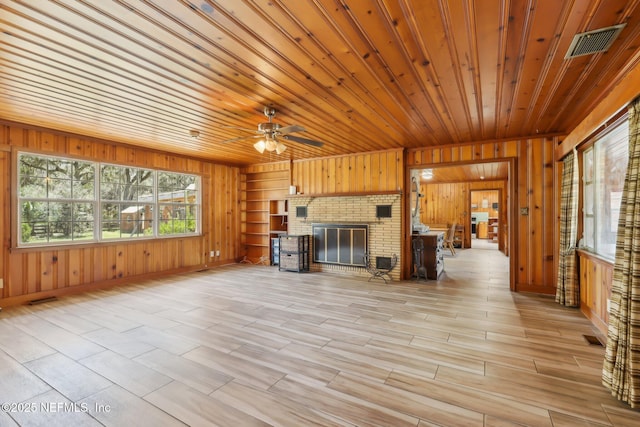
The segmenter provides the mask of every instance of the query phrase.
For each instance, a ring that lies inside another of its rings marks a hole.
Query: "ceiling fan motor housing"
[[[261,123],[258,125],[258,129],[260,132],[269,133],[273,134],[273,133],[277,132],[280,128],[280,124],[276,123],[269,122],[267,123]]]

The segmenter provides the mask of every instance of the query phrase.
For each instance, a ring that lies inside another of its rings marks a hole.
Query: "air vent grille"
[[[626,24],[618,25],[582,33],[576,34],[565,56],[565,59],[575,58],[575,57],[597,53],[604,52],[609,48]]]

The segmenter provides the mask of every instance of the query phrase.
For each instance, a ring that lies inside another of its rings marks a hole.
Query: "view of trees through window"
[[[149,237],[195,234],[199,232],[199,176],[192,175],[61,158],[22,153],[19,156],[19,186],[18,190],[19,206],[20,244],[30,245],[98,241],[116,239],[135,239]]]
[[[583,163],[583,232],[582,247],[611,260],[615,258],[616,239],[621,200],[628,160],[628,135],[629,131],[628,120],[611,127],[609,131],[597,138],[593,144],[582,153]]]

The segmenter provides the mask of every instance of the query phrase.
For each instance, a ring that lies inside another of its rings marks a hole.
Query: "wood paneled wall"
[[[422,182],[420,186],[420,192],[425,196],[420,201],[420,219],[422,223],[432,226],[435,224],[444,225],[450,224],[455,221],[458,224],[466,224],[469,220],[469,183],[438,183],[430,184]]]
[[[554,138],[536,138],[532,139],[446,146],[432,148],[410,149],[407,154],[406,168],[438,166],[505,159],[512,163],[512,174],[510,178],[507,206],[508,223],[512,231],[510,243],[511,278],[516,290],[551,294],[555,294],[555,279],[554,258],[557,245],[555,241],[555,175],[554,150],[558,140]]]
[[[176,272],[200,269],[235,261],[240,249],[240,172],[238,168],[214,164],[195,159],[135,148],[103,141],[97,141],[36,129],[7,124],[0,127],[0,197],[3,212],[0,228],[2,243],[2,255],[0,259],[0,274],[4,281],[4,288],[0,290],[0,305],[14,304],[55,294],[61,294],[93,287],[124,283],[132,277],[145,277]],[[202,177],[202,236],[193,237],[147,240],[132,242],[105,243],[77,246],[61,246],[39,249],[11,249],[10,219],[15,209],[11,195],[11,175],[14,170],[11,150],[27,149],[39,153],[110,162],[117,164],[145,167],[197,174]],[[211,258],[209,253],[218,250],[221,256]]]
[[[297,186],[297,191],[305,195],[324,194],[342,194],[392,192],[401,191],[404,187],[404,176],[403,153],[402,149],[396,149],[349,155],[298,161],[293,161],[292,178],[292,185]]]
[[[445,225],[454,222],[464,226],[464,247],[469,248],[471,244],[471,230],[470,215],[471,211],[484,211],[480,208],[471,210],[471,194],[477,193],[481,197],[483,191],[491,193],[500,192],[501,200],[490,200],[490,203],[494,201],[499,203],[498,211],[491,209],[483,210],[489,212],[491,216],[498,216],[500,220],[500,227],[499,248],[508,255],[508,246],[506,241],[507,231],[507,208],[508,192],[507,181],[475,181],[473,182],[435,183],[422,182],[420,192],[426,196],[423,198],[420,212],[421,222],[428,225]]]
[[[608,313],[607,306],[607,302],[611,295],[614,268],[611,262],[607,262],[584,251],[579,251],[579,261],[580,285],[580,309],[600,331],[605,336],[607,335]]]

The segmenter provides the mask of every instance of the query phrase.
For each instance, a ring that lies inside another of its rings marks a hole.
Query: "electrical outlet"
[[[215,253],[216,257],[219,257],[220,256],[220,252],[218,249]]]
[[[210,256],[212,259],[215,255],[215,251],[211,250],[213,251],[210,251]]]

